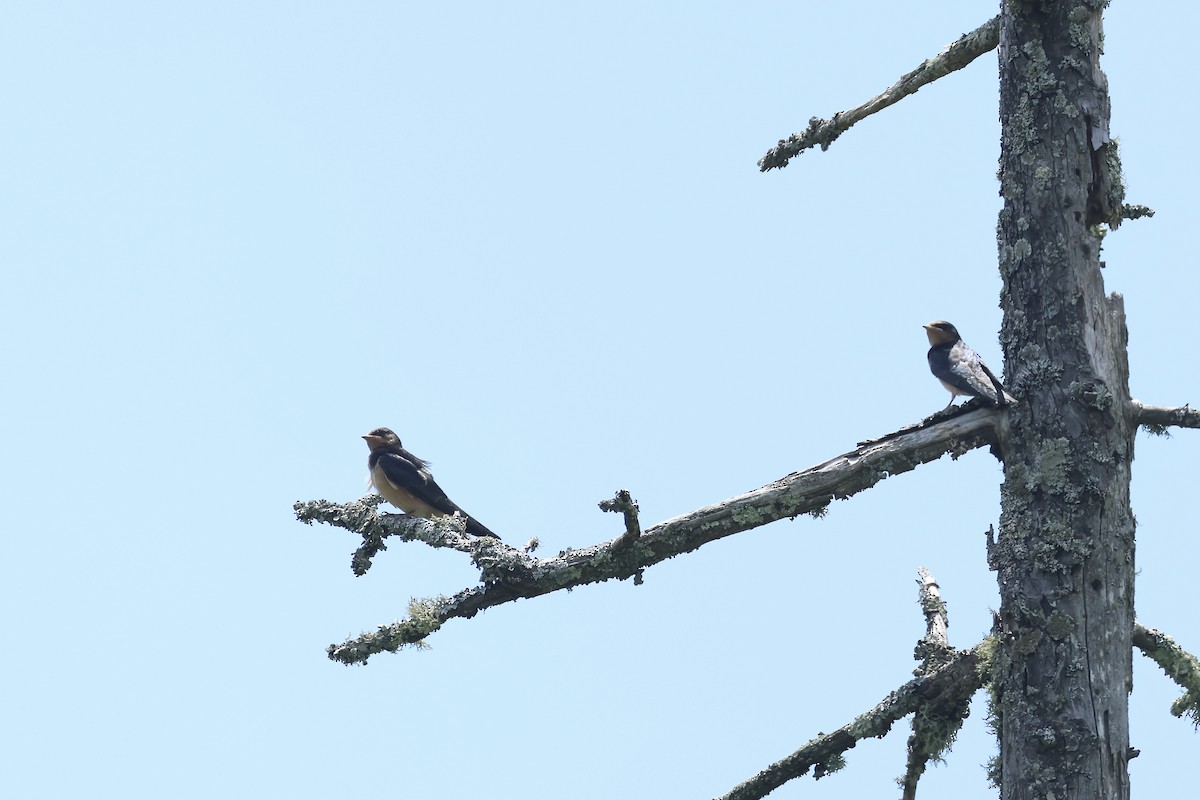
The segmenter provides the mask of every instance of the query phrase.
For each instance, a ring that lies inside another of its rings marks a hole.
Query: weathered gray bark
[[[995,675],[1001,733],[1000,777],[1003,798],[1129,798],[1127,696],[1131,688],[1131,635],[1133,623],[1134,524],[1128,500],[1135,427],[1128,387],[1125,328],[1121,298],[1105,296],[1099,261],[1101,225],[1119,225],[1122,201],[1115,147],[1110,141],[1107,84],[1098,64],[1102,0],[1027,2],[1008,1],[1003,8],[999,48],[1002,134],[1001,180],[1004,203],[998,226],[1004,319],[1001,337],[1011,389],[1021,402],[1011,407],[1001,438],[1005,467],[1000,536],[994,555],[1000,583],[1003,643]]]

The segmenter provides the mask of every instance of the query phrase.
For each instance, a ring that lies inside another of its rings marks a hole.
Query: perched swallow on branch
[[[932,373],[951,394],[951,399],[946,408],[950,408],[957,396],[983,397],[1000,407],[1016,401],[1003,388],[1000,382],[972,348],[963,342],[957,330],[951,323],[944,321],[934,321],[923,326],[931,346],[927,355],[929,366]]]
[[[378,428],[363,437],[371,451],[368,462],[371,483],[383,498],[409,515],[426,518],[459,514],[466,520],[466,532],[477,536],[499,537],[451,501],[435,481],[428,469],[428,463],[404,449],[398,436],[389,428]]]

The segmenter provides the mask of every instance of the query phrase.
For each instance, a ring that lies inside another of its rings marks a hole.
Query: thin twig
[[[640,537],[642,533],[639,520],[639,508],[628,490],[621,489],[617,491],[613,499],[599,502],[599,508],[606,512],[621,512],[624,518],[625,534],[614,541],[614,546],[619,547],[626,546]]]
[[[924,663],[918,670],[917,674],[929,673],[930,668],[930,658],[937,659],[937,650],[945,650],[950,647],[947,633],[948,625],[948,617],[945,603],[941,598],[938,584],[930,572],[924,567],[918,567],[919,602],[926,620],[926,634],[919,644],[916,657]]]

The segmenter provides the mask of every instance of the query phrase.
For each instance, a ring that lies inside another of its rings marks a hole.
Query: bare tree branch
[[[939,586],[932,574],[924,567],[918,567],[919,601],[926,620],[927,629],[926,634],[919,644],[916,657],[924,662],[922,667],[917,669],[917,674],[930,672],[930,662],[935,661],[944,652],[951,649],[948,638],[948,616],[945,603],[941,598]]]
[[[990,638],[970,650],[955,652],[945,664],[928,675],[915,678],[887,696],[880,704],[832,733],[819,735],[792,754],[768,767],[757,775],[734,788],[719,800],[759,800],[788,781],[802,776],[812,769],[814,778],[819,779],[844,767],[844,753],[864,738],[880,738],[888,733],[894,722],[931,704],[941,704],[946,695],[952,696],[954,702],[964,694],[968,697],[984,685],[988,659],[995,645]]]
[[[1185,694],[1173,702],[1170,711],[1176,717],[1189,716],[1196,727],[1200,727],[1200,660],[1182,648],[1170,637],[1155,629],[1135,623],[1133,633],[1133,644],[1158,665],[1173,680],[1185,690]]]
[[[467,553],[476,553],[479,538],[465,534],[465,520],[457,516],[431,520],[400,514],[379,514],[376,508],[384,499],[378,495],[370,495],[343,505],[324,500],[297,502],[293,506],[297,519],[307,524],[321,522],[354,531],[362,536],[363,543],[352,556],[352,572],[360,577],[371,567],[371,559],[379,552],[387,549],[383,539],[394,535],[405,541],[421,541],[435,548],[451,548]]]
[[[952,744],[969,712],[969,701],[978,686],[966,683],[958,689],[950,688],[935,702],[923,704],[915,713],[911,724],[912,732],[907,742],[908,752],[906,772],[899,781],[903,800],[915,800],[918,781],[925,771],[930,760],[939,761]],[[927,569],[920,566],[918,583],[920,587],[919,601],[926,619],[927,633],[918,643],[914,656],[923,663],[913,673],[918,677],[933,675],[956,656],[956,651],[950,646],[947,634],[948,620],[945,602],[941,598],[937,582]]]
[[[801,472],[793,473],[756,490],[654,525],[635,539],[627,533],[615,540],[541,559],[501,542],[462,535],[455,517],[433,521],[377,512],[366,500],[342,505],[324,500],[295,503],[297,518],[307,523],[319,521],[359,533],[365,542],[354,555],[355,574],[361,574],[389,535],[468,552],[480,570],[483,585],[461,591],[451,597],[416,601],[422,611],[419,625],[411,619],[380,627],[375,631],[327,648],[330,658],[345,663],[364,663],[371,655],[418,643],[452,617],[470,618],[483,609],[521,598],[530,598],[562,589],[608,580],[637,577],[645,568],[738,532],[802,514],[820,516],[834,499],[845,499],[893,475],[906,472],[949,453],[954,457],[996,440],[996,426],[1004,419],[1004,412],[974,400],[895,432],[860,444],[858,448]]]
[[[1166,428],[1172,426],[1190,428],[1200,428],[1200,410],[1192,409],[1187,405],[1180,407],[1166,407],[1148,405],[1133,399],[1132,406],[1137,424],[1145,427],[1152,433],[1166,435]]]
[[[921,63],[916,69],[905,75],[881,94],[853,109],[835,114],[832,119],[812,118],[805,132],[792,134],[766,153],[758,163],[761,172],[786,167],[791,158],[817,145],[826,150],[838,136],[863,119],[890,106],[935,80],[964,67],[980,56],[996,47],[999,40],[999,17],[997,16],[970,33],[964,35],[944,49],[936,56]]]

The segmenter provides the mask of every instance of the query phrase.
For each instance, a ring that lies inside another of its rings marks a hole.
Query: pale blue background
[[[455,592],[475,576],[460,555],[394,545],[361,580],[348,571],[354,536],[293,521],[295,499],[351,500],[365,493],[366,430],[391,425],[459,502],[514,544],[538,534],[545,555],[617,536],[621,522],[594,505],[626,486],[651,524],[810,466],[942,408],[947,395],[927,373],[922,322],[947,317],[999,369],[996,245],[998,132],[994,53],[778,171],[761,176],[754,163],[779,137],[867,98],[997,12],[995,3],[608,3],[10,3],[0,17],[0,262],[3,266],[4,450],[2,794],[7,797],[233,798],[357,796],[543,798],[710,798],[866,709],[911,675],[911,649],[924,630],[913,579],[924,564],[942,581],[956,646],[978,642],[998,601],[981,534],[997,517],[1001,467],[984,451],[926,466],[831,508],[827,519],[775,523],[650,569],[644,586],[613,582],[494,609],[435,634],[431,651],[379,656],[363,669],[328,662],[324,647],[402,616],[409,597]],[[1195,351],[1196,5],[1116,3],[1108,14],[1106,59],[1130,197],[1159,211],[1107,239],[1105,281],[1127,297],[1134,395],[1150,403],[1200,403]],[[1198,652],[1195,431],[1139,440],[1133,492],[1139,532],[1138,616]],[[1173,796],[1198,778],[1197,733],[1165,710],[1179,691],[1135,654],[1133,795]],[[906,727],[859,745],[839,776],[787,785],[775,797],[898,797]],[[980,766],[994,750],[979,703],[949,761],[922,781],[921,798],[991,797]]]

